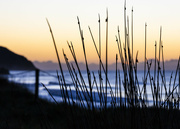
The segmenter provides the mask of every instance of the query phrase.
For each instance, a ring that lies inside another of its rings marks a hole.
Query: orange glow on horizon
[[[73,43],[77,58],[79,62],[84,62],[84,57],[80,35],[76,16],[79,16],[85,40],[85,44],[88,63],[98,63],[98,57],[93,44],[88,28],[89,25],[92,31],[98,48],[99,48],[98,40],[98,13],[101,17],[101,22],[102,60],[105,61],[105,43],[106,25],[105,21],[106,15],[106,9],[108,6],[109,14],[109,25],[108,42],[109,46],[108,53],[108,62],[113,64],[117,53],[119,58],[119,54],[116,42],[115,35],[117,35],[117,27],[119,24],[122,43],[124,43],[124,2],[115,0],[113,2],[93,1],[87,3],[79,0],[77,2],[69,1],[62,3],[56,0],[52,2],[44,1],[40,1],[36,2],[33,0],[27,3],[21,0],[17,0],[19,1],[10,3],[8,1],[4,1],[0,6],[1,21],[0,22],[0,46],[6,47],[12,51],[23,56],[32,61],[38,60],[39,61],[46,61],[50,60],[57,63],[57,59],[48,26],[45,19],[47,16],[53,31],[57,46],[61,61],[64,62],[64,58],[62,54],[62,49],[64,49],[66,54],[70,61],[73,60],[66,41],[72,41]],[[180,29],[180,17],[175,14],[180,14],[180,9],[178,6],[179,1],[174,1],[174,3],[160,0],[154,6],[153,2],[140,0],[140,1],[131,0],[127,2],[127,14],[130,20],[130,42],[131,40],[131,11],[132,5],[134,10],[133,24],[134,48],[134,57],[135,59],[136,52],[139,51],[138,58],[139,61],[144,61],[144,48],[145,22],[147,22],[147,58],[150,59],[154,58],[155,49],[154,46],[156,40],[159,45],[160,26],[162,26],[162,40],[165,60],[178,59],[180,55],[180,35],[179,37]],[[162,6],[161,2],[165,2]],[[159,46],[157,44],[157,51]]]

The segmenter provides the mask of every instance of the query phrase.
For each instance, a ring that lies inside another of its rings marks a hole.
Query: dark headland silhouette
[[[17,54],[11,51],[4,47],[0,46],[0,68],[4,68],[10,70],[35,70],[36,68],[32,62],[28,60],[23,56]]]

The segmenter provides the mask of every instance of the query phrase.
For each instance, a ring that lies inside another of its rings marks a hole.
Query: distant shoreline
[[[59,67],[58,63],[51,61],[41,61],[43,62],[37,61],[33,61],[34,66],[42,70],[55,70],[59,69]],[[165,68],[167,72],[167,70],[171,71],[176,70],[177,65],[178,63],[178,59],[176,60],[172,59],[174,60],[169,60],[164,62],[165,64]],[[90,63],[89,65],[89,69],[92,70],[99,70],[99,64],[94,63]],[[144,62],[138,62],[137,66],[137,70],[144,70]],[[81,62],[79,63],[78,63],[81,69],[82,70],[86,70],[85,63]],[[111,63],[113,64],[109,64],[108,69],[111,70],[115,70],[116,66],[115,68],[115,63]],[[63,70],[68,70],[66,64],[64,63],[62,63],[62,66]],[[118,64],[118,69],[122,70],[122,66],[120,65],[122,65],[119,61]],[[152,59],[152,63],[151,70],[155,69],[154,68],[154,59]],[[70,63],[74,64],[74,62],[72,62]],[[151,61],[151,59],[148,60]],[[161,62],[160,62],[161,64],[163,63]]]

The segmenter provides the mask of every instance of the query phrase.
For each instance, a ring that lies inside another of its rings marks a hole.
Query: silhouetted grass
[[[46,128],[51,129],[49,128],[56,129],[63,128],[67,129],[82,128],[88,129],[95,128],[99,129],[100,128],[110,128],[114,129],[119,128],[134,128],[132,129],[139,128],[150,128],[148,129],[156,128],[160,128],[164,129],[169,128],[179,128],[180,126],[179,119],[180,121],[180,114],[179,110],[173,109],[169,110],[164,108],[147,108],[143,110],[141,108],[123,107],[125,106],[119,107],[108,107],[106,111],[105,109],[100,110],[95,108],[94,110],[83,108],[80,104],[79,106],[75,105],[70,105],[63,103],[58,104],[49,102],[39,99],[38,101],[34,101],[34,95],[30,93],[25,89],[15,84],[11,83],[4,79],[0,79],[0,111],[1,109],[0,116],[0,128],[14,129],[16,128],[21,129],[25,128],[26,129],[32,129]],[[131,117],[136,117],[133,121],[134,124],[132,126]],[[145,117],[144,119],[144,115],[145,113]],[[145,119],[147,122],[145,123]]]
[[[153,62],[147,58],[146,53],[146,49],[147,44],[146,40],[147,34],[147,25],[145,22],[145,42],[144,65],[144,69],[143,84],[141,89],[140,86],[137,74],[138,56],[138,51],[134,61],[133,54],[133,8],[132,11],[131,34],[131,42],[130,39],[130,34],[129,19],[126,15],[126,4],[125,2],[124,11],[124,29],[125,35],[124,44],[122,44],[120,36],[120,31],[118,26],[116,39],[118,52],[119,50],[120,63],[118,63],[118,54],[116,54],[115,91],[113,91],[108,76],[108,10],[107,12],[107,16],[105,20],[106,26],[106,53],[105,68],[102,61],[101,56],[101,41],[100,14],[98,22],[99,26],[99,51],[98,49],[91,30],[89,26],[90,34],[97,54],[99,59],[99,69],[98,73],[99,79],[99,85],[96,77],[93,72],[90,71],[86,55],[85,43],[84,38],[83,31],[81,27],[79,18],[77,16],[78,25],[83,48],[83,52],[85,61],[88,83],[85,83],[85,79],[82,75],[81,69],[79,66],[72,41],[71,43],[67,42],[70,51],[75,62],[75,66],[69,62],[64,50],[63,51],[63,55],[75,89],[78,100],[74,100],[72,96],[71,88],[70,86],[68,92],[59,56],[57,50],[51,27],[48,21],[48,25],[50,29],[58,60],[61,72],[59,81],[63,82],[61,86],[60,85],[62,91],[66,91],[62,93],[62,97],[66,105],[68,100],[68,103],[73,121],[71,122],[74,128],[79,128],[80,125],[83,128],[132,128],[130,129],[139,128],[145,129],[152,128],[180,128],[180,124],[179,117],[176,115],[179,114],[179,100],[180,87],[178,91],[179,83],[175,83],[179,72],[179,81],[180,83],[180,56],[178,61],[174,79],[174,81],[171,76],[169,87],[171,86],[171,81],[173,81],[173,84],[172,88],[169,88],[169,93],[167,90],[164,61],[164,57],[162,41],[162,27],[160,28],[159,55],[157,59],[157,44],[155,41],[155,61],[154,74],[151,73],[153,68],[151,68]],[[76,106],[80,107],[83,112],[85,119],[81,120],[83,124],[80,124],[77,118]],[[151,89],[151,93],[153,100],[153,105],[149,106],[150,102],[148,98],[147,91],[147,84],[149,80]],[[119,69],[117,69],[118,64],[122,66],[123,75],[120,75]],[[98,96],[96,96],[92,86],[96,86]],[[107,88],[110,88],[110,97],[107,96],[108,93]],[[122,97],[122,88],[124,88],[124,97]],[[162,96],[163,89],[165,92],[165,97]],[[104,80],[103,82],[102,74],[105,76]],[[97,100],[99,100],[99,104],[97,107]],[[123,80],[121,80],[121,76],[123,76]],[[111,101],[108,103],[108,98]],[[162,61],[162,67],[160,66]],[[101,73],[102,71],[105,73]]]

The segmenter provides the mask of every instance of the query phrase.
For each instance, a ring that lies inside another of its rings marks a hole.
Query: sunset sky
[[[115,39],[115,35],[117,35],[117,27],[119,24],[122,41],[124,43],[124,0],[50,0],[1,0],[0,5],[0,45],[8,48],[16,53],[23,55],[32,61],[38,60],[39,61],[46,61],[51,60],[57,63],[54,47],[46,20],[48,18],[52,28],[61,60],[64,62],[64,59],[62,55],[62,48],[64,49],[69,59],[73,60],[67,45],[67,41],[71,41],[73,42],[77,57],[80,62],[84,60],[81,41],[77,21],[77,16],[79,16],[84,35],[88,61],[90,63],[95,63],[98,61],[98,57],[95,51],[88,28],[90,26],[97,44],[98,42],[98,13],[101,17],[102,49],[103,60],[105,60],[105,35],[106,25],[105,21],[106,15],[106,10],[108,7],[109,17],[109,62],[111,63],[115,62],[115,54],[118,53],[117,45]],[[180,54],[180,7],[179,9],[180,1],[178,0],[128,0],[126,1],[127,9],[127,14],[130,18],[131,22],[131,12],[132,6],[134,11],[134,33],[134,56],[138,49],[139,51],[139,60],[143,61],[144,57],[145,23],[147,23],[147,58],[154,58],[154,45],[156,40],[159,44],[160,30],[160,26],[162,26],[162,39],[164,47],[164,52],[165,60],[178,59]]]

